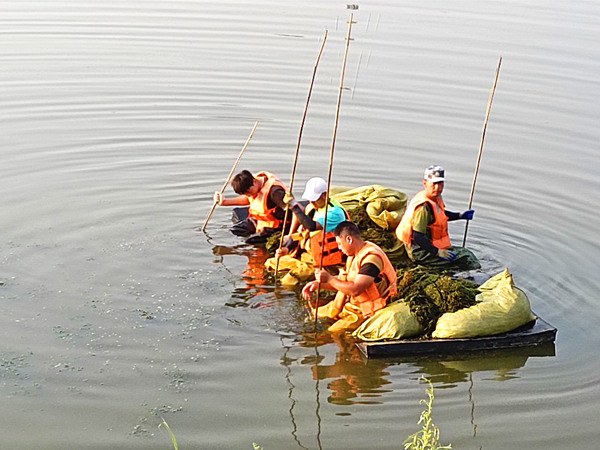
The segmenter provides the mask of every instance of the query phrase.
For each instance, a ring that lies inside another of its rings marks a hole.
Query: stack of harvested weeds
[[[441,315],[447,312],[453,312],[476,304],[475,297],[478,292],[476,285],[466,280],[459,280],[424,267],[419,266],[414,268],[398,271],[398,293],[392,300],[404,299],[409,305],[412,313],[416,316],[425,331],[425,336],[430,336],[436,326],[436,322]]]

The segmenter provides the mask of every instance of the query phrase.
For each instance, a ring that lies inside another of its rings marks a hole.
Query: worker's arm
[[[217,205],[222,206],[245,206],[249,205],[250,201],[248,197],[244,195],[239,196],[231,199],[226,199],[221,192],[217,191],[214,195],[214,201]]]

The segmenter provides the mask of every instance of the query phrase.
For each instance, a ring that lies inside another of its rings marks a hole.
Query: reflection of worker
[[[310,300],[312,293],[320,287],[328,290],[337,291],[337,295],[333,301],[318,310],[318,316],[337,320],[328,331],[353,331],[367,318],[386,306],[388,299],[396,294],[397,290],[396,285],[397,278],[395,270],[387,256],[378,246],[361,238],[360,231],[354,223],[346,221],[338,225],[334,231],[338,245],[348,257],[346,264],[346,270],[336,277],[323,270],[316,270],[315,275],[316,280],[309,283],[305,286],[302,292],[305,299]]]
[[[264,243],[269,235],[278,230],[282,229],[283,225],[285,204],[283,200],[287,188],[280,180],[271,173],[263,171],[254,175],[246,169],[234,176],[231,184],[233,189],[239,196],[232,199],[225,199],[221,192],[215,192],[214,201],[221,206],[249,206],[247,213],[241,208],[236,208],[235,213],[240,214],[239,220],[230,228],[235,235],[248,236],[245,243],[252,244]]]
[[[317,364],[311,367],[314,380],[330,380],[327,385],[331,393],[327,401],[332,404],[345,405],[367,403],[373,404],[375,397],[380,396],[383,391],[379,388],[390,383],[385,377],[389,375],[385,370],[390,363],[369,360],[366,364],[353,340],[348,340],[347,336],[337,333],[326,335],[330,336],[339,349],[332,365],[322,364]]]
[[[253,295],[259,294],[263,294],[271,291],[265,288],[268,284],[265,274],[264,268],[265,262],[269,257],[267,250],[261,247],[250,247],[243,245],[231,247],[218,245],[213,247],[213,254],[221,257],[220,261],[223,262],[222,257],[228,255],[234,255],[247,257],[247,268],[241,272],[241,277],[246,284],[245,287],[235,290],[235,295],[240,295],[245,299],[250,291]]]
[[[329,266],[342,263],[342,253],[337,244],[333,231],[339,224],[347,219],[346,212],[340,203],[330,198],[327,205],[327,183],[323,178],[315,177],[308,180],[302,198],[310,202],[305,211],[301,204],[291,199],[289,204],[293,217],[290,230],[282,248],[277,251],[277,257],[289,254],[297,258],[303,250],[310,250],[315,265]],[[323,236],[321,232],[325,224],[325,216],[327,219],[325,241],[323,246]],[[292,236],[298,236],[297,231],[305,232],[295,241]]]
[[[452,265],[465,269],[478,269],[480,265],[475,255],[466,248],[452,247],[448,232],[448,222],[460,219],[472,220],[474,211],[470,210],[459,213],[447,211],[441,195],[444,188],[445,175],[444,170],[441,166],[432,165],[425,170],[423,183],[424,190],[418,193],[410,202],[396,231],[396,235],[404,244],[408,255],[413,262],[424,265],[435,266],[445,266]]]

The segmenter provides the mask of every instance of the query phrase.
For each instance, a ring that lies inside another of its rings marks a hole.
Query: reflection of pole
[[[293,428],[292,431],[292,435],[300,448],[307,450],[309,449],[302,445],[297,435],[297,426],[294,415],[293,411],[295,407],[296,403],[295,399],[293,397],[293,390],[295,386],[291,381],[291,361],[288,361],[287,354],[291,347],[283,345],[283,336],[280,339],[285,350],[284,354],[282,358],[283,364],[287,368],[287,372],[285,376],[286,381],[289,387],[288,397],[291,402],[289,412]]]
[[[315,412],[317,419],[317,433],[316,437],[317,441],[318,449],[322,450],[321,435],[321,428],[320,405],[320,399],[319,380],[318,371],[317,369],[316,384],[315,386],[316,390],[316,412]],[[319,356],[318,349],[318,343],[315,339],[315,351],[316,357],[315,364],[318,369]],[[315,333],[319,333],[316,331],[315,329]]]
[[[468,392],[469,394],[469,400],[471,404],[471,423],[473,426],[473,437],[476,437],[477,427],[474,417],[475,404],[473,400],[473,393],[472,391],[473,387],[473,383],[472,372],[470,372],[469,375],[469,379],[470,383]]]

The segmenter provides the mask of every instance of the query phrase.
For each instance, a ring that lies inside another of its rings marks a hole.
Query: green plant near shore
[[[434,396],[434,390],[432,382],[424,377],[419,378],[430,385],[426,392],[427,392],[429,399],[427,400],[421,400],[420,403],[426,405],[426,409],[421,413],[418,424],[422,424],[422,429],[407,438],[404,442],[404,450],[433,450],[452,449],[451,445],[443,446],[439,446],[439,435],[440,433],[438,427],[433,424],[432,415]]]
[[[426,409],[421,413],[418,424],[422,424],[422,429],[407,438],[404,442],[404,450],[445,450],[452,449],[451,445],[443,446],[439,445],[439,437],[440,433],[438,427],[432,423],[432,415],[434,396],[434,387],[430,380],[422,376],[419,380],[426,381],[429,385],[427,392],[429,399],[420,401],[420,403],[426,405]],[[162,422],[157,426],[164,426],[169,433],[173,443],[174,449],[178,450],[178,445],[175,437],[167,422],[161,416]],[[253,443],[253,450],[263,450],[260,445]]]
[[[173,445],[175,450],[178,450],[178,446],[177,441],[174,434],[166,421],[161,416],[162,422],[158,425],[159,429],[161,426],[164,426],[167,430],[169,433],[172,440]]]

